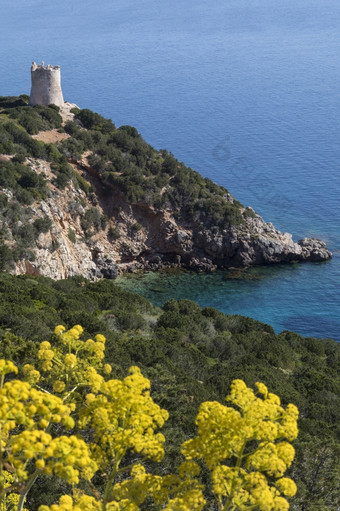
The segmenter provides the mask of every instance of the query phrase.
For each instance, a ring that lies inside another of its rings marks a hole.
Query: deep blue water
[[[148,275],[142,278],[125,280],[125,285],[142,293],[159,305],[172,296],[193,299],[203,305],[212,305],[224,311],[245,314],[272,324],[276,330],[292,329],[303,334],[340,338],[340,235],[339,231],[340,153],[340,65],[340,5],[338,0],[244,0],[174,0],[167,2],[152,0],[102,0],[98,2],[83,0],[48,2],[41,0],[1,0],[0,58],[0,95],[30,93],[30,65],[33,60],[61,65],[64,98],[112,118],[116,124],[131,124],[137,127],[147,141],[157,148],[165,147],[196,170],[225,186],[245,205],[250,205],[268,221],[272,221],[280,230],[291,232],[296,240],[304,236],[316,236],[326,241],[335,254],[333,260],[325,264],[310,264],[257,269],[227,278],[228,274],[204,275]]]

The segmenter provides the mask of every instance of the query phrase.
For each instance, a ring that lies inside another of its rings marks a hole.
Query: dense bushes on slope
[[[57,110],[52,107],[46,107],[39,105],[33,106],[35,107],[25,106],[4,109],[2,113],[8,115],[10,119],[15,119],[30,135],[36,134],[40,131],[56,128],[61,128],[62,123],[62,119]],[[0,108],[1,106],[1,100],[0,102]]]
[[[144,201],[158,208],[170,208],[178,211],[178,215],[190,221],[223,227],[240,224],[244,221],[240,210],[242,206],[238,201],[227,201],[227,190],[189,168],[165,150],[156,151],[142,139],[135,128],[128,126],[122,126],[117,129],[114,124],[100,116],[88,110],[81,110],[76,113],[76,117],[88,131],[83,130],[76,122],[68,122],[64,129],[73,137],[62,142],[61,149],[68,155],[73,154],[77,155],[86,150],[91,150],[92,154],[89,158],[89,162],[99,173],[108,186],[116,186],[122,190],[129,202]]]
[[[225,315],[211,308],[204,309],[186,300],[168,302],[162,309],[153,307],[147,300],[122,290],[109,280],[90,283],[79,277],[57,282],[42,278],[18,277],[0,274],[0,336],[1,356],[14,359],[19,364],[31,361],[37,341],[50,336],[55,324],[61,323],[67,326],[82,322],[88,336],[101,332],[107,337],[107,357],[113,368],[114,376],[122,377],[129,366],[137,364],[151,381],[154,399],[171,413],[165,430],[168,441],[168,455],[164,462],[170,470],[177,463],[179,454],[176,446],[193,432],[192,427],[198,405],[205,400],[222,400],[233,378],[243,378],[249,386],[261,380],[283,398],[283,405],[293,401],[299,408],[301,413],[299,440],[297,444],[299,463],[292,467],[297,482],[302,481],[301,488],[292,505],[293,509],[313,510],[316,502],[320,509],[337,509],[340,492],[333,492],[333,487],[340,484],[338,451],[340,444],[340,346],[333,341],[302,337],[292,332],[286,332],[276,335],[270,326],[242,316]]]
[[[107,195],[117,192],[128,203],[144,202],[156,208],[171,209],[174,217],[197,228],[227,229],[230,225],[244,225],[241,203],[231,198],[226,190],[184,165],[165,150],[156,151],[144,141],[135,128],[128,126],[117,127],[109,120],[89,110],[76,110],[75,121],[67,122],[65,128],[70,137],[59,143],[45,143],[30,136],[42,130],[59,129],[62,121],[57,108],[52,105],[48,107],[41,106],[29,107],[25,96],[20,97],[0,97],[0,249],[3,254],[0,264],[0,270],[13,268],[13,264],[21,258],[33,262],[31,247],[35,247],[36,232],[32,224],[35,219],[33,210],[26,206],[35,205],[52,195],[46,174],[42,176],[35,171],[41,165],[52,172],[51,184],[62,190],[72,181],[75,188],[79,188],[85,192],[94,205],[96,200],[93,187],[69,165],[86,153],[90,164],[99,175]],[[97,229],[105,229],[107,219],[92,207],[83,217],[81,223],[85,239],[90,238]],[[113,241],[120,235],[111,229],[108,233],[108,240]],[[19,217],[15,212],[20,211]]]
[[[139,297],[122,291],[110,282],[86,283],[81,277],[60,282],[24,277],[18,278],[2,275],[0,279],[0,337],[2,356],[13,357],[20,363],[29,361],[38,340],[49,336],[55,324],[82,324],[89,335],[104,333],[108,339],[108,354],[117,376],[122,376],[128,366],[137,363],[153,382],[154,397],[171,412],[171,419],[166,427],[170,445],[169,454],[164,463],[173,466],[179,454],[176,447],[185,436],[192,434],[192,426],[197,407],[202,400],[223,399],[233,378],[244,378],[249,386],[258,380],[264,381],[273,391],[299,406],[302,414],[298,454],[299,462],[293,468],[302,484],[292,509],[315,510],[338,509],[340,496],[340,467],[337,455],[340,443],[340,349],[336,343],[308,338],[289,332],[276,335],[271,327],[245,317],[225,315],[211,308],[203,309],[188,301],[169,301],[161,311]],[[72,136],[60,144],[46,144],[33,139],[28,132],[59,127],[58,112],[52,107],[27,108],[26,98],[0,98],[0,154],[11,155],[11,160],[0,160],[0,186],[7,191],[0,195],[0,271],[14,259],[32,257],[29,248],[39,234],[49,228],[48,222],[33,223],[30,205],[46,196],[46,182],[24,164],[26,157],[40,158],[49,162],[55,175],[54,183],[62,189],[71,179],[89,194],[89,187],[76,176],[67,159],[78,159],[85,150],[92,151],[89,161],[100,176],[108,192],[115,186],[129,202],[143,201],[155,207],[171,208],[183,219],[207,227],[224,228],[228,225],[242,225],[241,204],[229,197],[226,190],[188,168],[164,150],[156,151],[144,141],[135,128],[124,126],[117,129],[112,122],[87,110],[77,111],[78,122],[68,122],[65,129]],[[105,220],[92,211],[83,221],[89,236],[93,226],[99,228]],[[115,237],[120,233],[111,229],[110,236]]]
[[[229,225],[242,225],[244,220],[240,210],[242,206],[239,202],[230,198],[227,190],[189,168],[165,150],[157,151],[146,143],[134,127],[124,126],[117,128],[111,121],[87,109],[75,111],[76,121],[67,121],[65,131],[71,136],[59,145],[48,144],[32,139],[30,135],[40,131],[61,127],[61,118],[55,106],[45,107],[41,106],[29,107],[22,98],[0,97],[0,154],[14,154],[21,157],[29,156],[44,159],[53,163],[57,175],[56,183],[62,189],[69,180],[75,178],[66,158],[79,159],[85,151],[92,151],[88,161],[97,171],[108,188],[113,186],[120,188],[128,202],[144,201],[157,208],[173,208],[182,219],[204,225],[225,228]]]
[[[51,144],[33,139],[31,135],[43,131],[61,128],[62,119],[58,112],[59,108],[54,105],[47,107],[39,105],[32,107],[27,106],[20,98],[0,97],[0,154],[11,155],[11,161],[0,161],[1,180],[0,185],[7,187],[11,190],[16,191],[17,186],[20,186],[20,176],[16,175],[20,170],[17,164],[21,164],[21,172],[33,173],[24,162],[26,157],[39,158],[50,163],[56,175],[55,182],[59,188],[64,188],[70,179],[78,180],[72,168],[68,163],[67,157],[59,150],[56,144]],[[11,182],[7,175],[14,172]],[[35,195],[34,199],[40,199],[39,195]],[[22,201],[30,199],[26,196]]]
[[[181,217],[191,222],[213,225],[224,228],[230,225],[242,225],[244,220],[240,210],[242,206],[239,202],[230,199],[227,190],[189,168],[165,150],[157,151],[146,143],[134,127],[122,126],[118,128],[109,120],[89,110],[76,110],[76,121],[66,123],[65,130],[72,137],[62,141],[58,149],[56,144],[45,144],[30,137],[40,131],[61,127],[61,118],[55,106],[45,107],[41,106],[29,107],[22,98],[0,97],[0,154],[15,154],[21,157],[28,156],[45,159],[54,163],[57,174],[57,183],[60,188],[64,187],[72,177],[72,170],[67,163],[67,158],[78,159],[86,151],[92,151],[88,161],[98,172],[108,187],[118,187],[124,194],[128,202],[144,201],[157,208],[171,208],[177,210]]]
[[[22,98],[0,98],[0,247],[0,270],[12,268],[14,262],[24,258],[33,261],[34,257],[31,248],[35,246],[35,241],[41,232],[47,232],[51,227],[51,222],[49,218],[34,218],[33,206],[51,195],[46,179],[31,168],[32,160],[27,158],[39,158],[49,163],[54,176],[52,183],[62,190],[72,180],[76,185],[88,194],[90,187],[87,182],[72,169],[64,153],[60,152],[56,144],[46,144],[32,138],[29,134],[44,130],[61,127],[61,118],[54,106],[46,107],[28,107]],[[92,226],[99,228],[103,226],[104,218],[97,219],[96,214],[90,210],[83,219],[85,235],[90,232]],[[98,222],[102,225],[97,226]]]
[[[199,426],[195,439],[190,438],[179,446],[184,460],[177,468],[176,473],[155,474],[146,464],[151,461],[155,465],[163,459],[165,438],[159,431],[168,419],[168,412],[155,403],[150,392],[150,382],[135,365],[123,380],[111,377],[112,368],[105,360],[105,337],[100,333],[92,339],[82,338],[83,328],[77,324],[68,331],[60,324],[49,341],[39,342],[39,351],[33,363],[18,369],[11,361],[0,359],[0,385],[2,430],[10,434],[1,436],[0,457],[1,479],[10,480],[12,493],[8,496],[4,487],[0,484],[0,509],[22,511],[26,496],[36,495],[38,504],[54,502],[60,497],[60,505],[39,506],[37,511],[158,511],[199,511],[215,509],[222,511],[244,511],[248,510],[287,511],[289,504],[285,497],[294,497],[297,488],[293,480],[284,476],[296,454],[291,443],[298,435],[298,411],[295,405],[281,406],[279,397],[269,392],[263,383],[256,383],[255,392],[239,379],[232,382],[226,405],[210,401],[201,404],[196,421]],[[46,477],[54,477],[61,487],[58,493],[39,493],[40,480],[46,481]],[[208,484],[202,484],[201,467],[209,474]]]

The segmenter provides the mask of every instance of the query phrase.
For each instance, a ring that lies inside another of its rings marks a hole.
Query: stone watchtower
[[[54,104],[60,107],[64,106],[64,101],[61,88],[60,71],[60,66],[53,66],[49,65],[45,66],[43,61],[40,66],[33,62],[31,68],[31,80],[32,84],[29,104],[32,106],[37,105],[45,105]]]

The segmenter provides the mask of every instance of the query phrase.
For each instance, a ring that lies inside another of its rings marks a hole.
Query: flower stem
[[[17,511],[22,511],[26,497],[29,491],[33,485],[38,475],[38,472],[36,471],[31,475],[26,484],[23,491],[20,495],[19,503],[18,504]]]

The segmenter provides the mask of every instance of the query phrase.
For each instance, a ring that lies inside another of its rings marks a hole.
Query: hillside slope
[[[79,274],[91,279],[103,277],[113,278],[121,271],[143,269],[160,269],[164,267],[181,267],[201,271],[233,267],[296,261],[323,261],[332,256],[322,241],[306,238],[294,243],[290,234],[278,232],[272,224],[266,222],[249,207],[245,208],[224,188],[203,177],[177,160],[165,150],[157,151],[147,144],[132,126],[117,127],[109,120],[88,110],[80,110],[66,103],[61,112],[57,107],[27,106],[27,96],[0,98],[0,219],[1,225],[0,268],[19,274],[45,275],[57,279]]]
[[[180,459],[179,446],[182,441],[194,435],[194,421],[200,402],[215,400],[223,403],[233,378],[242,378],[252,387],[257,380],[265,383],[271,391],[281,396],[284,405],[293,402],[300,409],[299,438],[294,443],[298,455],[290,471],[300,490],[291,505],[292,511],[336,511],[340,505],[340,345],[334,341],[305,338],[288,331],[276,335],[270,326],[246,317],[224,314],[210,307],[202,309],[195,303],[185,300],[167,302],[162,308],[157,308],[140,296],[122,290],[113,282],[105,279],[91,283],[80,277],[57,281],[41,277],[21,276],[16,277],[0,272],[0,358],[12,358],[20,367],[33,361],[41,340],[50,340],[55,326],[60,323],[68,327],[81,323],[85,329],[84,338],[93,337],[99,332],[106,336],[106,359],[113,367],[113,377],[123,377],[130,365],[138,365],[152,382],[151,393],[156,402],[169,411],[170,418],[163,430],[167,439],[166,450],[167,454],[159,470],[163,473],[174,468]],[[35,511],[39,504],[55,502],[57,493],[65,491],[54,478],[42,481],[29,496],[29,509]]]

